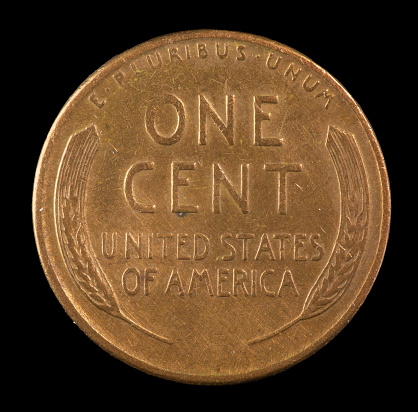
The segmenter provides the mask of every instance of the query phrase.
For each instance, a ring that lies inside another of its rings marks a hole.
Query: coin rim
[[[86,335],[103,349],[118,359],[146,373],[166,379],[192,384],[230,384],[246,382],[272,375],[285,370],[311,356],[330,341],[348,324],[364,301],[373,285],[381,265],[386,248],[390,225],[391,203],[389,181],[383,155],[376,137],[372,128],[358,104],[339,82],[325,70],[301,53],[288,46],[282,44],[265,37],[236,31],[218,30],[189,30],[160,36],[138,45],[116,56],[103,65],[86,79],[76,90],[60,111],[49,132],[42,149],[37,166],[34,183],[32,209],[34,235],[41,263],[48,281],[54,293],[66,312]],[[135,54],[143,54],[152,49],[184,40],[203,39],[206,38],[218,38],[240,40],[265,46],[271,49],[284,52],[317,72],[337,90],[351,107],[357,116],[367,134],[377,162],[382,188],[382,220],[381,233],[374,261],[358,294],[352,304],[344,314],[319,340],[296,355],[284,361],[279,362],[264,368],[248,372],[231,375],[210,375],[206,376],[192,375],[180,372],[171,372],[131,356],[119,349],[97,332],[78,312],[62,289],[48,255],[46,244],[48,240],[48,228],[43,228],[41,212],[43,185],[46,170],[44,166],[47,162],[51,148],[49,143],[56,132],[57,126],[60,120],[72,106],[77,103],[83,90],[96,84],[124,60]]]

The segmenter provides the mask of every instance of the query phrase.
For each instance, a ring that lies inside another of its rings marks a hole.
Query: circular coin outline
[[[373,284],[381,266],[388,239],[390,222],[390,191],[385,162],[377,139],[367,119],[359,106],[341,84],[327,72],[304,55],[292,48],[263,37],[246,33],[220,30],[194,30],[174,33],[157,37],[132,48],[114,57],[97,70],[84,81],[64,105],[51,128],[43,147],[36,170],[33,197],[33,224],[38,251],[43,268],[49,283],[57,298],[67,313],[75,322],[85,334],[103,349],[117,358],[130,365],[147,373],[163,378],[186,383],[201,384],[224,384],[245,382],[275,374],[288,368],[312,355],[326,344],[340,332],[352,318],[366,298]],[[374,260],[369,272],[358,294],[350,307],[341,318],[317,342],[279,365],[275,364],[268,367],[240,375],[228,376],[220,376],[192,377],[179,373],[165,371],[158,367],[141,361],[128,355],[113,345],[97,332],[92,327],[80,314],[70,301],[61,287],[56,275],[53,264],[49,258],[46,245],[48,241],[48,228],[43,226],[41,212],[45,174],[45,165],[50,154],[51,148],[49,144],[56,132],[56,128],[60,118],[64,116],[69,109],[79,101],[84,90],[97,84],[115,68],[123,60],[134,54],[141,54],[158,47],[183,40],[203,39],[206,38],[218,38],[240,40],[256,43],[277,51],[284,51],[289,55],[312,69],[333,86],[340,94],[344,96],[366,132],[377,162],[381,185],[382,195],[382,221],[379,242]]]

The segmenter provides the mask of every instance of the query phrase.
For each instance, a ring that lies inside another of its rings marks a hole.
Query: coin
[[[67,313],[89,337],[117,358],[145,372],[171,380],[190,383],[217,384],[245,382],[282,371],[313,354],[337,334],[355,314],[371,288],[382,261],[388,234],[390,209],[389,186],[383,157],[371,127],[357,103],[332,76],[296,50],[268,39],[244,33],[205,30],[171,34],[146,42],[110,60],[80,86],[59,114],[45,142],[36,173],[33,204],[34,227],[38,250],[48,281]]]

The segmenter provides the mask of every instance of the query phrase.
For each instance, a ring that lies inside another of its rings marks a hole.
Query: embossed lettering
[[[210,297],[216,296],[221,297],[256,297],[259,291],[264,295],[270,297],[299,297],[299,292],[291,270],[286,268],[282,274],[273,269],[267,269],[261,272],[260,278],[257,274],[257,270],[240,268],[216,268],[216,292],[213,285],[209,270],[205,268],[201,270],[192,269],[190,280],[187,286],[187,277],[180,275],[178,268],[174,267],[169,273],[168,281],[164,282],[165,286],[162,293],[180,297],[195,297],[199,295]],[[158,272],[156,268],[147,268],[140,270],[134,267],[128,267],[122,274],[121,283],[123,291],[130,296],[138,295],[149,296],[155,289],[150,285],[158,285],[155,279]]]
[[[205,283],[207,292],[209,296],[213,296],[214,295],[212,286],[208,272],[206,269],[202,270],[200,273],[195,269],[193,269],[191,280],[189,285],[188,294],[192,296],[197,294],[197,289],[199,284],[199,287],[202,282],[204,282]]]
[[[140,280],[140,274],[136,268],[128,268],[123,272],[122,279],[122,285],[125,292],[129,295],[135,295],[137,294],[139,290]]]
[[[153,233],[149,233],[148,235],[147,250],[147,257],[148,259],[152,259],[153,257],[153,245],[154,235]]]
[[[265,164],[264,167],[266,171],[278,171],[278,208],[279,214],[285,215],[287,211],[287,206],[286,179],[287,173],[292,172],[302,172],[302,164]]]
[[[316,241],[320,239],[320,235],[318,234],[312,234],[310,237],[310,242],[313,247],[317,250],[317,254],[311,257],[312,262],[313,261],[317,261],[321,260],[324,255],[324,250],[323,246],[319,243]]]
[[[181,178],[179,175],[181,170],[195,170],[196,166],[196,163],[188,162],[172,162],[171,169],[171,208],[172,212],[177,213],[197,213],[198,209],[198,206],[184,205],[179,204],[179,186],[189,186],[188,178]]]
[[[268,255],[268,259],[271,260],[275,260],[275,258],[271,244],[268,235],[264,232],[260,240],[258,248],[256,253],[255,260],[259,260],[261,252],[266,252]]]
[[[108,259],[111,259],[115,257],[116,249],[116,239],[117,233],[113,231],[111,238],[111,242],[110,253],[107,246],[108,240],[107,241],[108,236],[108,232],[103,232],[102,235],[102,255]]]
[[[161,238],[162,240],[162,256],[164,259],[167,258],[167,239],[174,237],[173,236],[173,234],[168,232],[169,233],[159,233],[157,234],[157,238]]]
[[[309,92],[313,91],[319,84],[320,83],[318,80],[313,83],[313,85],[308,85],[308,83],[312,77],[311,75],[308,75],[303,82],[303,84],[302,85],[305,90]]]
[[[161,56],[159,52],[156,52],[155,54],[157,61],[157,63],[154,63],[150,55],[147,55],[147,60],[150,66],[154,68],[160,68],[162,65],[162,60]]]
[[[257,270],[252,269],[251,272],[250,281],[251,279],[250,292],[251,296],[255,297],[257,293]]]
[[[153,282],[155,278],[153,275],[157,273],[157,269],[153,268],[147,268],[143,271],[144,275],[142,277],[139,270],[135,268],[127,268],[124,272],[122,276],[122,286],[125,292],[129,295],[135,295],[139,293],[141,280],[142,278],[143,288],[143,292],[144,296],[150,296],[150,287],[149,282]]]
[[[248,259],[248,240],[250,239],[254,239],[255,237],[255,235],[251,233],[238,233],[236,236],[237,239],[241,239],[242,241],[242,259],[243,261],[247,261]]]
[[[301,68],[297,68],[296,72],[294,69],[294,65],[295,64],[291,63],[286,70],[284,74],[286,76],[288,76],[290,74],[293,81],[295,81],[302,69]]]
[[[218,163],[213,163],[213,195],[212,197],[213,213],[221,213],[221,201],[222,197],[221,192],[221,183],[223,183],[228,192],[244,214],[249,213],[249,164],[241,164],[241,194],[238,193],[230,181],[221,167]]]
[[[283,261],[285,258],[285,248],[284,244],[286,239],[289,243],[290,241],[290,234],[288,233],[280,233],[278,234],[274,234],[274,239],[278,239],[279,243],[279,260]]]
[[[295,261],[306,261],[307,259],[306,255],[303,254],[305,246],[305,242],[307,239],[307,235],[298,233],[295,236],[294,258]]]
[[[244,61],[246,58],[246,56],[244,52],[245,46],[241,45],[237,46],[237,51],[239,52],[239,56],[235,59],[239,61]]]
[[[171,145],[179,141],[182,136],[184,131],[186,118],[184,106],[180,99],[170,94],[166,94],[156,103],[151,106],[148,106],[146,110],[146,117],[145,122],[147,131],[154,141],[162,145]],[[178,119],[175,131],[173,133],[171,136],[162,136],[156,129],[155,123],[155,119],[157,114],[158,107],[164,104],[169,104],[173,105],[176,111]]]
[[[209,248],[210,244],[209,239],[206,235],[199,233],[195,233],[194,236],[194,240],[193,259],[196,260],[202,260],[206,258],[209,252]],[[204,246],[199,248],[199,244]]]
[[[234,246],[226,240],[232,238],[232,234],[230,233],[224,233],[226,234],[222,234],[220,238],[221,240],[222,245],[226,247],[230,252],[230,253],[231,254],[222,256],[222,260],[227,261],[234,260],[236,255],[236,250]]]
[[[224,44],[223,48],[223,52],[221,54],[220,50],[220,46],[219,43],[216,43],[216,53],[219,58],[223,59],[227,57],[228,53],[228,44]]]
[[[207,145],[207,116],[209,115],[221,133],[222,133],[229,145],[234,145],[234,95],[226,95],[226,122],[224,122],[207,99],[203,96],[199,94],[199,145]]]
[[[330,93],[329,93],[328,89],[325,89],[325,90],[315,95],[316,98],[323,97],[327,100],[324,107],[326,108],[324,109],[328,109],[329,105],[331,101],[334,97],[334,95]]]
[[[254,145],[259,146],[281,146],[283,142],[281,138],[267,137],[262,137],[262,121],[270,120],[270,113],[263,111],[261,106],[263,103],[268,104],[278,104],[278,96],[254,96],[254,105],[253,103],[254,111]]]
[[[178,48],[171,48],[169,49],[168,50],[171,63],[172,62],[175,60],[182,61],[184,61],[178,53]]]
[[[150,282],[154,281],[155,277],[153,275],[157,273],[157,269],[153,268],[146,268],[144,271],[144,295],[147,296],[150,294],[150,289],[149,282]]]
[[[296,262],[315,261],[321,260],[325,254],[325,249],[319,233],[261,233],[257,234],[240,232],[236,233],[223,233],[213,240],[216,248],[212,248],[212,241],[208,234],[199,232],[191,233],[155,232],[121,232],[106,232],[101,233],[100,238],[102,255],[107,259],[122,258],[127,260],[142,259],[162,260],[168,258],[172,259],[202,261],[209,257],[214,258],[211,252],[218,251],[216,261],[232,261],[236,260],[247,261],[285,261],[292,260]],[[123,240],[119,246],[119,239]]]
[[[134,239],[132,234],[127,232],[126,231],[125,238],[125,258],[130,260],[131,256],[131,249],[132,247],[135,253],[136,251],[136,255],[138,259],[142,259],[142,249],[141,245],[142,241],[142,234],[138,234],[136,240]]]
[[[105,105],[106,101],[106,99],[99,99],[94,91],[90,96],[89,99],[94,105],[100,109]]]
[[[183,287],[183,282],[176,268],[174,268],[171,273],[169,280],[166,287],[165,293],[168,294],[171,289],[171,288],[176,287],[178,292],[179,297],[180,296],[185,296],[185,293]]]
[[[131,70],[137,75],[141,73],[141,70],[140,70],[135,62],[131,62],[130,65]]]
[[[120,87],[121,86],[123,85],[123,82],[124,76],[122,72],[119,71],[117,72],[113,75],[113,77]]]
[[[206,44],[199,44],[197,45],[198,53],[198,57],[201,58],[207,58],[208,56],[208,52],[206,46]]]
[[[184,250],[184,244],[185,246],[188,238],[188,234],[183,233],[179,233],[178,235],[177,233],[177,259],[180,260],[190,260],[191,256],[186,254]]]
[[[186,59],[189,59],[187,60],[191,59],[190,48],[188,44],[185,47],[186,55]]]
[[[239,286],[242,290],[245,296],[249,296],[249,293],[246,286],[244,282],[247,278],[248,274],[247,273],[244,269],[238,269],[234,268],[233,271],[233,293],[232,291],[233,296],[238,296],[238,288]]]
[[[270,53],[267,59],[266,64],[266,65],[268,68],[273,70],[277,68],[279,64],[282,59],[282,57],[280,56],[277,57],[274,63],[272,63],[273,58],[274,54],[272,53]]]
[[[144,213],[154,213],[156,206],[154,205],[145,205],[141,203],[138,203],[134,197],[133,190],[133,180],[135,175],[141,171],[152,170],[154,169],[154,162],[140,162],[133,165],[128,171],[125,178],[124,185],[124,193],[129,205],[135,210]]]
[[[218,268],[217,273],[217,296],[222,297],[229,297],[230,295],[230,291],[227,291],[223,290],[222,285],[226,282],[228,281],[229,269]]]
[[[265,295],[274,297],[276,295],[275,292],[267,289],[266,286],[265,281],[266,283],[266,277],[275,273],[273,269],[268,269],[264,271],[263,271],[260,276],[260,288],[264,293]]]
[[[283,288],[287,287],[291,289],[293,293],[294,296],[297,297],[299,296],[299,293],[297,289],[296,284],[293,278],[292,272],[289,270],[287,268],[283,274],[281,283],[279,288],[277,292],[277,297],[281,297],[283,289]]]

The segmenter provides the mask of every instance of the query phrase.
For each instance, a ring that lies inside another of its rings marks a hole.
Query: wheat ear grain
[[[341,202],[341,218],[339,231],[334,249],[328,262],[309,292],[299,315],[283,326],[269,333],[255,338],[247,343],[251,344],[258,343],[273,337],[286,330],[300,321],[317,316],[326,311],[337,302],[347,289],[359,265],[364,250],[367,233],[369,209],[369,198],[366,174],[360,153],[355,142],[354,137],[335,128],[329,127],[326,145],[329,151],[337,173],[340,184]]]
[[[111,286],[92,253],[87,230],[85,229],[84,216],[84,200],[88,175],[99,141],[95,126],[92,126],[72,136],[67,146],[60,169],[57,187],[57,209],[56,218],[61,247],[69,271],[77,285],[92,304],[107,313],[126,322],[138,330],[162,342],[171,343],[168,339],[151,331],[134,321],[120,306]]]

